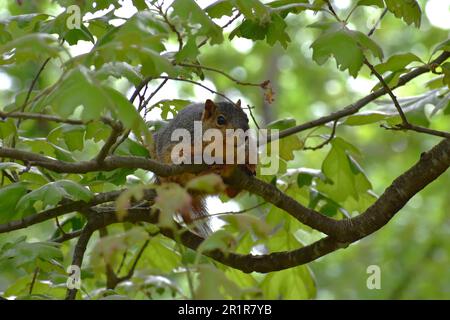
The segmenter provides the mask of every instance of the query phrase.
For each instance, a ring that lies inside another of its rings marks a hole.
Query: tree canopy
[[[443,1],[395,0],[223,0],[33,1],[8,1],[0,6],[0,296],[12,299],[260,299],[365,298],[450,298],[448,197],[450,154],[450,49],[448,17]],[[276,174],[258,174],[253,178],[237,169],[221,180],[214,176],[202,176],[189,188],[209,192],[221,189],[224,183],[245,191],[233,200],[223,195],[209,203],[215,232],[204,239],[173,215],[190,198],[187,186],[155,184],[154,175],[166,177],[186,172],[200,173],[205,166],[161,164],[149,156],[153,132],[190,103],[207,99],[242,101],[253,128],[279,130]],[[373,264],[381,269],[382,287],[371,291],[366,282]]]

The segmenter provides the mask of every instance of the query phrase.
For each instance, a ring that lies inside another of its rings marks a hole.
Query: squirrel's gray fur
[[[162,155],[164,148],[170,144],[172,132],[176,129],[183,128],[190,132],[192,138],[193,137],[194,131],[194,121],[201,121],[203,112],[205,107],[205,103],[194,103],[187,106],[183,109],[167,124],[155,133],[154,138],[156,146],[156,151],[158,158]],[[216,105],[220,114],[224,115],[228,122],[231,122],[233,128],[238,129],[242,129],[245,131],[249,129],[248,120],[247,116],[244,111],[232,103],[230,102],[215,102]]]

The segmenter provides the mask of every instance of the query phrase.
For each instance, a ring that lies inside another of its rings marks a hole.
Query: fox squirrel
[[[208,99],[203,103],[194,103],[187,106],[178,113],[171,121],[156,132],[153,137],[154,141],[153,149],[149,151],[153,158],[163,163],[169,164],[173,163],[171,156],[174,146],[180,143],[177,141],[172,141],[172,133],[177,129],[186,129],[192,139],[190,159],[192,164],[195,156],[194,151],[194,143],[192,137],[194,137],[194,121],[201,121],[202,127],[202,136],[205,131],[209,129],[219,129],[224,137],[224,141],[214,141],[214,143],[223,143],[223,150],[226,150],[226,143],[225,139],[227,129],[242,129],[245,133],[249,128],[249,121],[244,111],[242,110],[240,100],[235,104],[228,102],[214,102]],[[196,224],[195,230],[204,236],[212,232],[207,221],[208,214],[205,202],[207,195],[197,192],[190,191],[191,201],[191,206],[188,212],[179,212],[184,222],[189,225],[199,219],[203,220],[200,224]],[[176,176],[166,177],[157,177],[157,183],[170,182],[174,182],[184,186],[191,180],[200,174],[184,173]],[[213,164],[199,175],[214,173],[222,175],[236,164]],[[239,164],[247,174],[255,175],[256,165],[248,163],[248,154],[245,157],[245,164]],[[227,186],[225,192],[230,197],[236,196],[240,191]],[[223,163],[226,163],[226,151],[218,157],[223,157]],[[208,143],[202,142],[202,153],[204,148]],[[236,145],[234,145],[235,150],[234,154],[237,155]],[[201,164],[205,164],[202,156]],[[246,148],[246,153],[248,153],[248,148]]]

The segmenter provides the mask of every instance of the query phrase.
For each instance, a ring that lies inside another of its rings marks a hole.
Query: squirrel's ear
[[[243,108],[241,106],[241,100],[240,99],[235,103],[236,107],[238,107],[239,109]]]
[[[205,106],[202,117],[202,120],[206,120],[210,118],[214,115],[216,109],[216,105],[215,104],[212,100],[208,99],[205,102]]]

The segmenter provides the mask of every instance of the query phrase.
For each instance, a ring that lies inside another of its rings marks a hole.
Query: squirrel
[[[177,115],[153,135],[153,146],[150,151],[150,155],[157,161],[167,164],[173,164],[171,156],[174,146],[178,144],[178,141],[172,141],[172,134],[177,129],[186,129],[192,139],[190,160],[194,159],[194,143],[192,137],[194,137],[194,121],[201,121],[202,127],[202,136],[205,131],[209,129],[216,129],[220,130],[225,141],[226,129],[242,129],[245,133],[249,128],[249,121],[247,116],[242,109],[240,99],[236,104],[229,102],[215,102],[209,99],[202,103],[194,103],[187,106],[176,114]],[[208,195],[197,192],[189,191],[191,198],[191,205],[189,209],[179,213],[182,219],[188,226],[197,220],[203,220],[193,229],[203,236],[206,236],[212,232],[207,221],[209,215],[206,206],[206,198]],[[212,173],[216,173],[223,176],[234,164],[213,164],[199,174],[187,173],[169,177],[156,177],[157,183],[174,182],[184,186],[197,176]],[[246,174],[255,175],[257,165],[248,163],[248,148],[246,148],[245,164],[240,164]],[[226,186],[225,193],[231,198],[236,196],[241,190],[236,190],[229,186]],[[223,157],[223,163],[225,163],[226,157],[226,151],[218,157]],[[234,154],[237,155],[236,145],[233,139]],[[218,142],[223,143],[224,151],[226,148],[226,141]],[[201,151],[202,152],[206,142],[203,141]],[[203,157],[200,164],[205,164]]]

